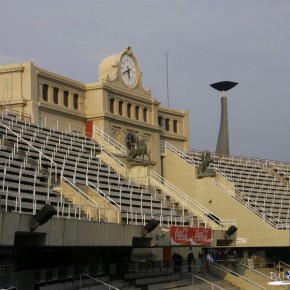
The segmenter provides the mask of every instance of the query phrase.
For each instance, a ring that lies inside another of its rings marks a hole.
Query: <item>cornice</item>
[[[59,83],[63,85],[68,86],[68,85],[74,87],[79,90],[81,90],[85,92],[85,83],[79,82],[75,80],[59,75],[39,68],[37,68],[37,73],[38,77],[39,77],[52,81],[56,83]]]
[[[54,105],[49,103],[43,102],[38,102],[38,106],[42,108],[50,109],[51,110],[60,112],[64,114],[76,116],[87,119],[85,113],[83,113],[79,111],[75,111],[75,110],[60,106],[61,105]]]
[[[0,70],[0,74],[3,73],[19,72],[23,72],[24,70],[24,66],[20,65],[19,67],[13,67],[1,68]]]

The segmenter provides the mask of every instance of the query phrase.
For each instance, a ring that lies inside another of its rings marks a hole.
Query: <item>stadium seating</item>
[[[269,219],[278,228],[283,228],[287,227],[290,220],[289,204],[290,200],[290,196],[288,184],[289,179],[287,174],[289,169],[286,166],[282,167],[280,163],[276,163],[258,159],[244,158],[232,156],[213,155],[215,162],[211,164],[209,168],[226,177],[227,179],[235,184],[235,189],[236,193],[244,203],[255,211],[259,212]],[[201,161],[201,156],[202,152],[198,151],[191,151],[188,155],[188,160],[194,161],[196,167]],[[284,180],[280,177],[284,175]]]
[[[0,131],[1,145],[0,184],[1,206],[9,210],[19,211],[23,213],[35,214],[44,204],[48,203],[56,207],[58,216],[66,217],[90,219],[94,217],[87,215],[84,206],[74,203],[73,198],[63,195],[60,188],[60,182],[63,181],[86,196],[81,188],[89,187],[99,195],[117,206],[121,214],[122,221],[126,223],[143,224],[153,218],[167,225],[188,225],[191,217],[182,215],[183,211],[179,210],[177,206],[172,207],[173,202],[169,202],[154,188],[148,188],[127,180],[101,160],[100,155],[101,149],[96,142],[77,133],[73,134],[66,133],[19,120],[15,114],[3,114],[0,120]]]

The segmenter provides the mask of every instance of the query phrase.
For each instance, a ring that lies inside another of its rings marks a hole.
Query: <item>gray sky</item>
[[[143,75],[143,86],[152,90],[152,95],[167,107],[166,84],[166,61],[165,52],[169,53],[168,61],[169,69],[169,93],[170,107],[190,112],[191,149],[215,151],[220,121],[220,93],[211,88],[209,84],[223,80],[235,81],[240,84],[228,92],[228,104],[230,143],[230,153],[236,155],[285,161],[290,161],[290,134],[289,130],[290,114],[290,0],[285,0],[0,0],[0,64],[29,61],[42,68],[84,82],[92,82],[98,80],[98,65],[104,57],[118,52],[128,46],[132,47]]]

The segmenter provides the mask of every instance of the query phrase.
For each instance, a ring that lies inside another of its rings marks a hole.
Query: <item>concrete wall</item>
[[[143,226],[128,225],[85,221],[81,221],[70,219],[65,219],[53,217],[46,223],[38,227],[35,231],[37,233],[46,233],[45,246],[132,246],[132,239],[134,236],[138,237],[142,237],[143,231]],[[0,212],[0,246],[14,246],[15,234],[17,232],[30,233],[31,226],[35,225],[35,221],[31,215],[20,214],[9,212]]]

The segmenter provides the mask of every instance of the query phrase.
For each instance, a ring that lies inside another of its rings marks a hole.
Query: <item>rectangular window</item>
[[[135,108],[135,116],[136,120],[139,120],[139,108],[141,107],[137,106]]]
[[[144,122],[147,122],[147,108],[144,108],[143,111],[143,118]]]
[[[79,95],[78,94],[74,94],[73,97],[73,108],[76,110],[78,110],[78,107],[79,103],[78,105],[79,99]]]
[[[64,91],[63,94],[63,103],[65,107],[68,107],[69,105],[69,92],[68,91]]]
[[[158,123],[159,127],[162,127],[163,119],[162,117],[158,116]]]
[[[123,101],[119,101],[119,115],[122,116],[123,114]]]
[[[44,101],[48,101],[48,94],[49,86],[47,84],[43,84],[42,89],[42,97]]]
[[[177,133],[177,124],[178,124],[177,120],[174,120],[173,123],[173,129],[174,133]]]
[[[165,130],[168,131],[170,130],[170,125],[169,127],[170,119],[168,118],[166,119],[165,120]]]
[[[109,104],[110,106],[109,111],[110,109],[110,113],[114,114],[114,105],[115,101],[112,97],[110,100],[110,104]]]
[[[56,104],[58,104],[58,100],[59,88],[53,88],[53,102]]]
[[[131,104],[127,104],[127,117],[130,118],[131,118],[131,109],[132,105]]]

